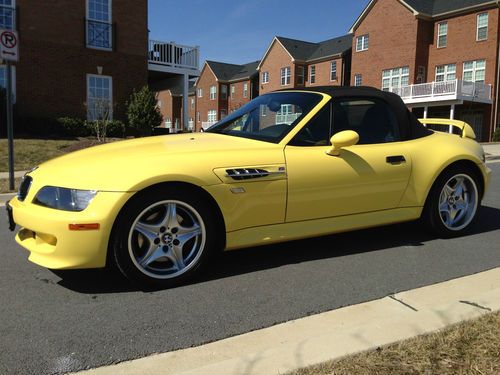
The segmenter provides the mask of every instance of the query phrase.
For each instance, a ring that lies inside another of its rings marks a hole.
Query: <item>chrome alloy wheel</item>
[[[478,204],[478,190],[476,184],[472,178],[465,174],[457,174],[449,179],[442,188],[439,199],[439,212],[441,220],[447,229],[454,231],[458,231],[464,228],[471,222],[475,215]]]
[[[130,257],[135,266],[143,273],[153,278],[160,279],[168,279],[180,276],[196,265],[205,247],[206,231],[202,218],[194,208],[184,202],[173,200],[167,200],[154,203],[142,211],[136,218],[131,227],[128,238],[128,249]]]

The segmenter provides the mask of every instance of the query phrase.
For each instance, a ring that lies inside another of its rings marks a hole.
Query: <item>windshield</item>
[[[208,129],[207,132],[248,138],[275,143],[279,143],[309,111],[317,105],[321,100],[322,96],[315,93],[303,92],[287,92],[285,91],[266,94],[256,98]]]

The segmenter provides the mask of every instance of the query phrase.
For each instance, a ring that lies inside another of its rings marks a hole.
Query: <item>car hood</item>
[[[201,186],[222,183],[212,170],[217,168],[275,164],[284,163],[283,147],[276,144],[236,137],[210,133],[191,133],[150,137],[115,142],[86,149],[65,155],[41,164],[38,169],[30,173],[35,184],[39,187],[49,185],[80,189],[108,191],[136,191],[155,183],[165,181],[183,181],[193,183]]]

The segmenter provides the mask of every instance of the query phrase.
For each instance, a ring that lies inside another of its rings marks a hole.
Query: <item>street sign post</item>
[[[6,60],[6,98],[7,130],[9,154],[9,189],[14,191],[14,155],[13,132],[12,92],[12,76],[11,61],[18,61],[19,55],[18,36],[16,31],[0,29],[0,59]]]

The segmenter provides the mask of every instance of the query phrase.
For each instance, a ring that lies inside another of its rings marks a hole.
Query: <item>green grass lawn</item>
[[[18,139],[14,141],[14,166],[16,171],[20,171],[27,170],[43,162],[66,153],[65,148],[78,142],[78,140],[51,140],[29,139]],[[0,139],[0,172],[8,172],[8,144],[6,139]]]

